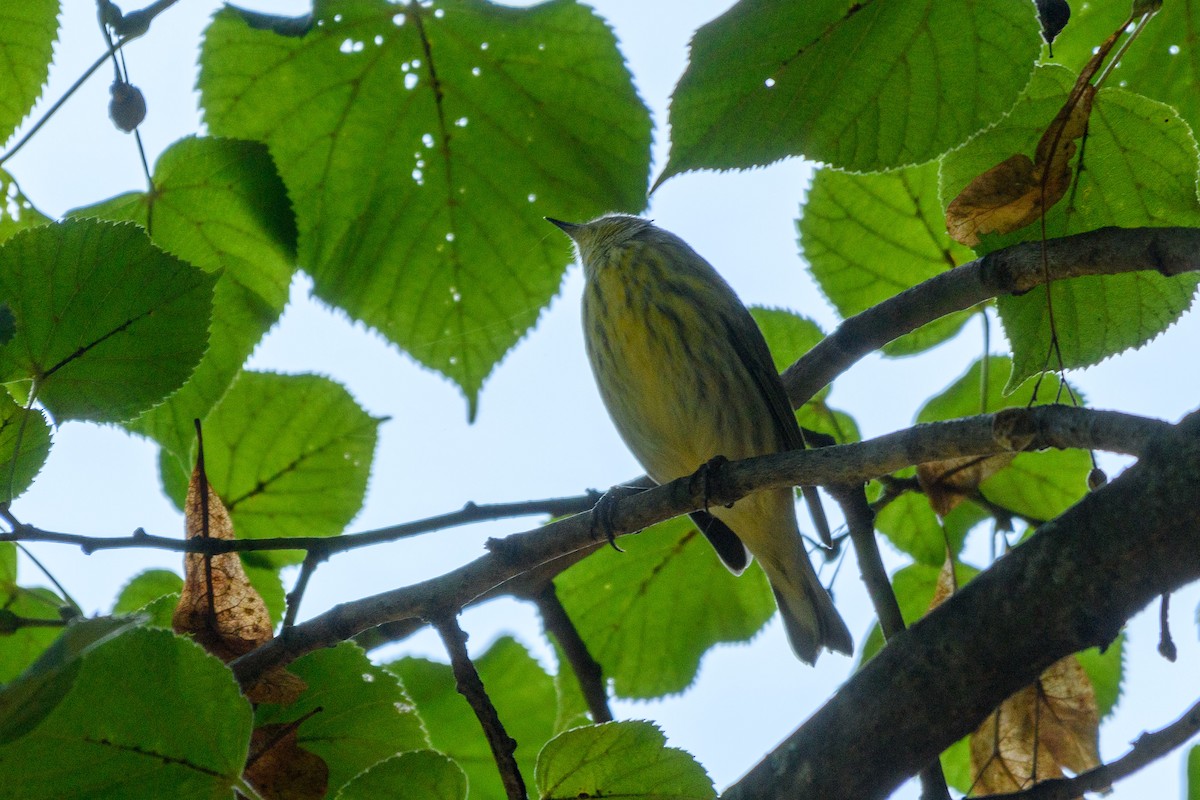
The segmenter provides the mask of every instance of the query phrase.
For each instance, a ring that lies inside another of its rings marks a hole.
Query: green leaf
[[[659,524],[621,542],[625,554],[604,548],[561,574],[555,581],[561,601],[619,697],[649,698],[682,691],[695,679],[703,653],[719,642],[748,641],[776,612],[772,596],[761,569],[754,565],[741,576],[734,576],[723,566],[710,545],[685,516]]]
[[[502,800],[506,796],[499,778],[496,765],[476,717],[458,691],[449,666],[417,658],[407,658],[389,664],[388,668],[400,676],[424,721],[433,747],[453,758],[467,775],[472,800]],[[556,691],[553,680],[517,641],[509,637],[501,637],[476,662],[476,668],[509,734],[517,741],[516,760],[527,782],[531,784],[536,753],[555,732]]]
[[[284,707],[274,704],[259,705],[255,720],[256,726],[291,722],[319,709],[301,724],[297,733],[297,744],[322,758],[329,767],[329,785],[331,789],[343,786],[365,769],[400,752],[426,748],[429,744],[410,697],[391,672],[370,662],[363,651],[354,644],[343,643],[335,647],[314,652],[292,663],[287,669],[302,679],[308,687],[298,700]]]
[[[1087,451],[1069,450],[1021,453],[1005,468],[980,484],[980,493],[990,501],[1016,514],[1037,520],[1048,520],[1060,515],[1087,493],[1087,476],[1093,466]]]
[[[945,559],[947,543],[954,554],[960,553],[968,533],[976,525],[988,517],[988,513],[972,502],[961,502],[941,522],[924,495],[910,492],[901,496],[884,507],[877,516],[875,526],[897,549],[912,556],[917,562],[940,568]]]
[[[183,384],[206,349],[214,278],[155,248],[136,226],[80,220],[24,230],[0,246],[0,291],[15,316],[17,332],[0,353],[0,379],[22,402],[32,391],[57,421],[76,419],[110,422],[125,420],[156,403]]]
[[[1195,190],[1199,163],[1196,141],[1178,114],[1168,106],[1119,89],[1102,89],[1095,97],[1083,156],[1085,165],[1068,196],[1045,215],[1046,236],[1051,238],[1107,226],[1200,225],[1200,201]],[[1053,283],[1051,295],[1064,366],[1068,368],[1087,366],[1126,349],[1143,345],[1171,325],[1191,304],[1198,278],[1194,273],[1171,278],[1150,271],[1118,275],[1085,277]],[[1004,120],[943,160],[941,184],[943,199],[953,198],[973,177],[1017,152],[1029,153],[1066,98],[1075,76],[1059,66],[1039,68],[1025,96]],[[1045,368],[1055,368],[1058,360],[1049,357],[1049,320],[1045,286],[1016,297],[1001,297],[998,301],[1000,316],[1013,347],[1014,363],[1009,389]],[[1039,240],[1042,228],[1036,224],[1003,236],[985,236],[981,250],[992,250],[1020,241]]]
[[[337,800],[374,800],[385,797],[391,800],[467,800],[467,778],[461,768],[451,759],[439,753],[427,750],[419,750],[402,754],[379,763],[357,776],[336,795]]]
[[[6,504],[29,488],[47,459],[51,445],[51,435],[50,428],[43,414],[35,409],[26,409],[17,404],[7,394],[0,394],[0,504]]]
[[[50,219],[37,210],[21,191],[15,180],[4,170],[0,168],[0,244],[16,233],[24,229],[50,223]],[[1,344],[4,337],[0,337]],[[0,9],[0,14],[5,12]]]
[[[0,4],[0,144],[9,138],[40,96],[48,75],[54,44],[57,38],[59,6],[58,0],[22,0],[22,2]]]
[[[915,563],[900,569],[892,577],[892,586],[905,623],[909,626],[927,614],[934,595],[941,567],[928,564]],[[861,650],[859,666],[870,660],[883,646],[883,637],[877,622],[872,628]],[[981,571],[977,567],[958,561],[954,566],[959,589]]]
[[[1175,107],[1194,132],[1200,130],[1200,98],[1195,90],[1200,81],[1200,50],[1196,47],[1200,38],[1200,21],[1195,0],[1178,0],[1162,4],[1162,8],[1144,29],[1135,43],[1122,57],[1110,80],[1129,90]],[[1073,3],[1070,22],[1054,43],[1055,61],[1080,70],[1091,56],[1094,48],[1127,19],[1130,10],[1127,4],[1109,3]]]
[[[1102,653],[1099,648],[1092,648],[1076,654],[1093,685],[1100,719],[1108,717],[1114,709],[1121,696],[1124,673],[1124,654],[1125,634],[1121,633]]]
[[[970,741],[969,736],[961,739],[940,754],[940,759],[947,783],[952,787],[965,795],[969,794],[975,783],[970,762]]]
[[[23,627],[0,638],[0,684],[10,681],[36,661],[58,637],[62,629],[55,627]],[[60,610],[65,604],[64,600],[48,589],[19,587],[15,583],[15,546],[11,543],[0,543],[0,553],[5,553],[5,562],[11,560],[13,578],[5,580],[0,607],[17,616],[33,619],[62,620]]]
[[[121,589],[112,609],[114,614],[125,614],[139,611],[161,597],[180,593],[183,585],[183,579],[173,571],[164,569],[148,569],[131,578]]]
[[[102,618],[75,621],[55,636],[54,643],[42,653],[32,665],[0,692],[0,745],[6,744],[27,734],[41,723],[62,701],[76,680],[84,656],[94,648],[132,627],[137,622],[126,618]]]
[[[132,193],[71,213],[75,216],[97,217],[114,221],[133,221],[150,230],[153,242],[169,253],[208,272],[221,273],[215,287],[209,349],[186,384],[167,400],[124,426],[150,437],[179,457],[189,453],[195,436],[193,420],[204,417],[222,396],[260,339],[279,317],[287,301],[295,257],[295,227],[286,191],[263,144],[225,139],[188,137],[175,142],[159,159],[154,170],[154,194]]]
[[[1018,0],[943,3],[885,2],[851,4],[840,0],[793,3],[745,0],[699,30],[692,42],[689,67],[672,96],[670,117],[672,145],[669,161],[659,181],[688,170],[740,168],[764,165],[794,154],[854,171],[871,171],[929,161],[964,141],[1008,110],[1027,81],[1040,48],[1039,26],[1031,4]]]
[[[536,770],[538,795],[543,800],[564,800],[587,797],[644,798],[648,800],[706,800],[717,796],[711,780],[702,766],[684,751],[666,746],[666,738],[658,728],[649,722],[627,721],[578,728],[562,733],[547,744],[539,755]]]
[[[251,728],[251,710],[227,668],[192,642],[159,629],[141,629],[128,632],[85,655],[70,691],[34,731],[0,748],[0,774],[7,775],[5,790],[28,800],[82,797],[98,800],[162,797],[229,797],[246,761]],[[130,665],[136,665],[136,686],[131,685]]]
[[[827,168],[817,171],[798,225],[801,248],[822,291],[843,318],[853,316],[919,283],[974,258],[973,252],[950,239],[937,197],[938,164],[933,163],[880,174],[851,174]],[[964,310],[928,324],[883,348],[886,355],[909,355],[933,346],[957,334],[972,312]]]
[[[372,461],[380,419],[369,416],[342,386],[322,376],[243,372],[203,422],[206,464],[209,481],[229,510],[239,538],[263,538],[285,536],[329,536],[341,533],[361,508]],[[182,507],[187,475],[173,458],[160,461],[174,476],[164,475],[164,484],[173,490],[173,500]],[[248,563],[278,567],[295,560],[289,550],[260,554],[261,562],[248,558]]]
[[[420,362],[451,378],[466,395],[473,418],[482,382],[505,353],[528,331],[558,288],[568,255],[562,240],[547,234],[541,215],[583,220],[604,211],[643,209],[649,161],[650,119],[635,91],[611,31],[589,7],[565,0],[515,10],[480,0],[443,0],[400,8],[383,0],[345,0],[315,3],[316,27],[300,38],[255,28],[234,10],[218,12],[205,37],[200,81],[206,122],[215,133],[266,141],[288,188],[298,217],[300,261],[313,278],[317,295],[377,329]]]
[[[1008,357],[992,355],[974,362],[965,373],[944,390],[927,401],[919,411],[916,418],[918,424],[954,419],[997,411],[1005,408],[1056,403],[1060,397],[1060,381],[1057,375],[1048,375],[1042,380],[1037,401],[1033,400],[1035,381],[1027,381],[1006,395],[1004,381],[1012,373],[1012,361]],[[1083,399],[1082,393],[1072,387],[1073,394],[1082,405]]]

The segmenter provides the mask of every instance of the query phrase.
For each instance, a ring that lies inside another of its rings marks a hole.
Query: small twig
[[[18,542],[17,546],[25,555],[46,577],[54,586],[63,600],[69,604],[77,615],[82,616],[83,612],[82,609],[65,588],[42,562],[27,548],[22,544]]]
[[[1170,633],[1169,616],[1170,594],[1166,593],[1161,596],[1160,607],[1160,639],[1157,651],[1169,662],[1175,662],[1177,657],[1177,648]]]
[[[1072,800],[1081,796],[1086,792],[1104,791],[1114,782],[1132,774],[1184,744],[1200,730],[1200,702],[1197,702],[1181,717],[1166,727],[1154,732],[1144,734],[1137,739],[1128,753],[1115,761],[1095,768],[1073,778],[1059,778],[1047,780],[1028,789],[1013,793],[980,797],[976,800]]]
[[[497,765],[508,800],[526,800],[525,785],[514,756],[518,742],[508,735],[468,653],[466,647],[467,636],[458,624],[455,614],[447,613],[431,620],[441,638],[449,656],[458,691],[467,700],[479,721]]]
[[[309,551],[305,557],[295,584],[292,590],[286,595],[286,610],[282,625],[283,630],[291,628],[295,623],[299,607],[310,579],[315,570],[326,557],[316,551]]]
[[[601,665],[593,658],[574,624],[559,600],[553,581],[547,581],[541,591],[534,594],[529,598],[536,604],[547,632],[554,636],[576,677],[595,724],[614,720],[609,704]]]
[[[32,618],[12,615],[3,618],[0,633],[7,635],[23,628],[58,628],[67,626],[68,620],[60,618]]]

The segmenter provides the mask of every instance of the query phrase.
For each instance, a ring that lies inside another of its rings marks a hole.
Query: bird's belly
[[[731,382],[741,376],[715,368],[713,364],[730,362],[721,359],[721,344],[709,337],[710,327],[702,320],[696,319],[690,309],[662,309],[652,302],[641,306],[624,301],[624,293],[616,298],[606,298],[604,336],[589,335],[588,349],[602,398],[622,438],[651,477],[661,483],[693,472],[701,465],[718,454],[734,460],[767,451],[747,444],[744,432],[747,421],[734,418],[739,414],[754,413],[754,409],[736,409],[730,400]],[[756,422],[768,425],[764,416]]]

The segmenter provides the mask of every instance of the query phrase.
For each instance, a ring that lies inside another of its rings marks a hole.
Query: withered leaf
[[[943,517],[950,513],[961,501],[974,495],[982,482],[1010,464],[1015,457],[1016,453],[1004,453],[986,457],[964,457],[920,464],[916,470],[918,480],[934,511]]]
[[[322,800],[328,789],[328,766],[322,758],[298,745],[296,727],[288,724],[270,724],[254,729],[250,749],[252,755],[244,774],[246,779],[265,800]]]
[[[209,652],[227,662],[248,652],[272,639],[272,627],[266,603],[250,583],[238,555],[234,553],[211,555],[190,553],[185,556],[185,576],[180,598],[172,617],[172,626],[177,633],[190,635]],[[204,537],[233,540],[234,530],[228,511],[211,487],[207,487],[207,514],[201,500],[201,474],[199,466],[192,474],[185,505],[186,534],[188,539]]]
[[[957,591],[957,584],[954,559],[952,553],[948,551],[935,586],[934,593],[927,611],[931,611],[940,605]]]
[[[968,246],[978,246],[981,234],[1013,232],[1037,220],[1067,193],[1073,174],[1069,164],[1077,149],[1077,141],[1085,133],[1095,93],[1094,86],[1086,84],[1076,88],[1039,140],[1033,161],[1023,153],[1013,155],[973,179],[949,205],[946,212],[947,229],[952,238]]]
[[[1055,663],[1044,672],[1037,683],[1021,690],[1003,702],[970,737],[970,751],[975,794],[986,794],[1020,791],[1038,782],[1063,776],[1065,768],[1076,775],[1099,765],[1098,740],[1099,717],[1093,685],[1076,657],[1071,655]]]
[[[271,703],[282,705],[288,705],[295,701],[307,688],[307,683],[298,676],[282,668],[277,668],[267,672],[255,683],[244,691],[246,698],[253,704]]]

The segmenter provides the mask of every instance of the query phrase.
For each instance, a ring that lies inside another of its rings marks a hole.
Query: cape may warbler
[[[621,436],[653,480],[662,483],[690,474],[716,456],[739,459],[804,447],[802,435],[762,334],[730,286],[681,239],[640,218],[612,214],[581,225],[549,219],[574,241],[586,278],[583,319],[588,355],[604,402]],[[728,508],[716,507],[692,516],[734,573],[748,565],[746,551],[759,560],[772,586],[792,648],[803,661],[813,663],[823,647],[848,654],[853,649],[849,632],[811,566],[798,528],[793,492],[788,488],[758,492]]]

